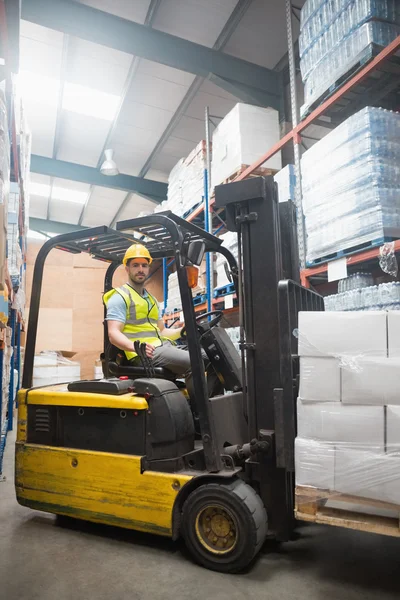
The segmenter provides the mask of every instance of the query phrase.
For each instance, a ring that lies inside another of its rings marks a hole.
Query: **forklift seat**
[[[111,360],[108,364],[108,370],[110,374],[116,377],[127,376],[131,379],[145,378],[147,377],[145,369],[141,366],[137,366],[129,365],[128,363],[124,364],[119,364]],[[162,367],[154,367],[154,377],[158,379],[164,379],[172,381],[175,381],[176,377],[176,374],[172,373],[172,371]]]
[[[132,365],[127,361],[124,353],[109,343],[106,349],[106,353],[102,353],[100,357],[102,364],[103,373],[105,378],[112,376],[116,377],[127,376],[131,379],[146,378],[147,376],[146,371],[142,365]],[[176,381],[176,375],[171,371],[162,367],[154,367],[154,377],[158,379],[165,379],[171,381]]]

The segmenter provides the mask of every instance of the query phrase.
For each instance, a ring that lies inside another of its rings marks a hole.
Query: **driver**
[[[104,295],[104,300],[107,310],[106,316],[109,342],[124,352],[131,365],[140,366],[140,360],[134,350],[134,341],[146,342],[146,354],[152,360],[154,367],[164,367],[178,376],[186,379],[190,377],[190,361],[189,352],[174,345],[172,341],[180,338],[182,328],[176,329],[165,328],[163,320],[160,320],[158,301],[143,287],[149,275],[152,258],[146,247],[140,244],[134,244],[127,249],[123,261],[129,279],[122,287],[111,290]]]

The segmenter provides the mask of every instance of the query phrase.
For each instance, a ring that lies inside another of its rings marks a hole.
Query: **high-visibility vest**
[[[162,345],[162,340],[158,326],[159,312],[157,301],[148,292],[146,297],[141,295],[129,285],[126,284],[119,288],[113,289],[106,293],[103,297],[104,303],[107,307],[109,299],[116,293],[119,293],[124,300],[126,305],[126,321],[122,333],[128,337],[133,342],[137,340],[143,342],[158,346]],[[133,351],[125,351],[128,361],[138,355]]]

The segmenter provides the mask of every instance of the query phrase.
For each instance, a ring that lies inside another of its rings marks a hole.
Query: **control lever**
[[[146,343],[142,343],[141,345],[141,349],[144,363],[145,363],[150,378],[155,378],[155,372],[152,360],[147,356],[146,351]]]
[[[147,357],[146,352],[146,343],[141,343],[138,341],[134,341],[134,349],[140,360],[143,368],[144,368],[147,378],[151,378],[155,377],[154,367],[153,366],[151,360]]]

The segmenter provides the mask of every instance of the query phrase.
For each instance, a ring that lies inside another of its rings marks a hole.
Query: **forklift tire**
[[[267,532],[267,514],[261,499],[254,490],[239,478],[226,484],[213,483],[202,485],[191,493],[183,505],[181,531],[187,548],[194,559],[203,566],[211,570],[227,573],[233,573],[241,571],[247,567],[261,548],[265,540]]]

